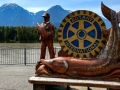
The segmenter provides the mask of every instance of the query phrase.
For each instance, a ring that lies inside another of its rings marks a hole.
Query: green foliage
[[[28,27],[22,26],[14,27],[10,26],[9,28],[9,26],[3,27],[5,26],[0,26],[0,42],[4,43],[2,42],[11,43],[18,43],[16,42],[25,43],[33,43],[40,42],[39,39],[39,35],[37,33],[36,27]],[[57,31],[56,29],[56,34],[54,40],[54,42],[58,42],[58,36]]]
[[[56,29],[54,40],[55,43],[59,42],[58,41],[58,31]]]
[[[0,27],[0,42],[4,42],[4,26],[2,27]]]

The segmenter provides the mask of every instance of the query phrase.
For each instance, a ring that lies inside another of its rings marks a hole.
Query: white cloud
[[[35,13],[39,11],[44,10],[44,11],[47,11],[48,9],[51,8],[52,6],[46,7],[46,6],[41,6],[41,7],[24,7],[24,9],[25,9],[31,12]],[[54,5],[53,5],[54,6]],[[64,9],[65,9],[65,8]]]
[[[111,7],[111,9],[116,11],[116,12],[120,11],[120,4],[117,5],[109,6],[110,9]]]
[[[69,0],[69,2],[80,2],[78,3],[82,2],[86,2],[97,1],[95,0]]]
[[[39,11],[44,10],[45,11],[49,9],[48,7],[26,7],[28,8],[24,8],[31,12],[35,13]]]

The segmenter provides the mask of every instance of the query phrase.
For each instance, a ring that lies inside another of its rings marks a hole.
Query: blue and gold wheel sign
[[[103,47],[104,47],[106,42],[106,38],[102,35],[101,30],[106,28],[104,23],[100,17],[96,14],[90,11],[83,10],[79,10],[74,12],[73,12],[66,16],[61,23],[58,31],[58,38],[60,45],[63,49],[64,51],[68,53],[68,55],[70,55],[74,57],[86,58],[89,57],[96,57],[98,53],[99,53],[102,48]]]

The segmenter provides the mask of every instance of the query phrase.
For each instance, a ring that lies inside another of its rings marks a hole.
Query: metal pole
[[[56,47],[54,47],[54,52],[56,55]]]
[[[26,48],[24,48],[24,63],[26,66]]]

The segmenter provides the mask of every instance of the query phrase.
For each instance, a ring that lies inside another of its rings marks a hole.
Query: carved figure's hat
[[[50,18],[50,14],[46,12],[42,15],[42,17],[46,17]]]

